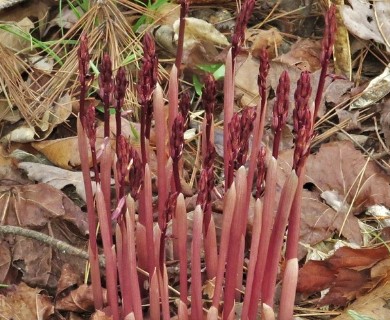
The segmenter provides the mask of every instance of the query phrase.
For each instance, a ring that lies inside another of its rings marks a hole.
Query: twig
[[[87,252],[83,250],[68,244],[68,243],[62,241],[49,236],[40,232],[16,226],[4,225],[0,227],[0,234],[8,234],[17,235],[29,238],[34,239],[48,245],[57,250],[61,252],[66,254],[76,256],[88,260],[89,257]],[[103,256],[99,256],[99,263],[101,267],[105,268],[105,259]]]

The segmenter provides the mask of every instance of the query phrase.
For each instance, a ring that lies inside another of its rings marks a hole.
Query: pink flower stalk
[[[242,233],[244,221],[243,216],[245,213],[243,211],[246,205],[246,191],[247,181],[246,170],[244,166],[241,166],[237,172],[236,181],[236,191],[237,195],[231,229],[230,230],[229,249],[227,258],[226,273],[225,278],[226,282],[224,294],[224,306],[223,319],[227,319],[229,314],[234,310],[234,300],[237,283],[237,276],[239,272],[239,268],[242,268],[242,264],[239,264],[239,260],[240,250],[243,249],[241,244],[244,239]]]
[[[96,206],[99,218],[103,245],[104,254],[106,259],[106,271],[108,299],[109,304],[114,320],[119,320],[119,308],[118,303],[117,282],[117,269],[116,258],[113,253],[112,248],[111,232],[109,229],[111,228],[111,224],[105,223],[108,215],[106,211],[106,205],[103,193],[100,187],[100,184],[97,184],[96,199]]]
[[[142,306],[140,293],[140,289],[138,284],[137,263],[135,244],[135,205],[134,200],[129,195],[126,200],[127,208],[128,210],[125,215],[126,227],[126,238],[128,247],[127,250],[128,268],[127,270],[129,279],[132,284],[130,288],[128,288],[131,294],[131,301],[132,309],[134,313],[136,320],[143,320],[142,310]]]
[[[289,320],[293,318],[293,311],[295,299],[295,294],[297,285],[298,273],[298,258],[294,258],[287,260],[283,280],[282,292],[281,296],[279,312],[278,319],[283,320]]]
[[[110,111],[109,111],[111,100],[112,94],[114,87],[112,75],[112,65],[110,55],[106,52],[103,57],[102,61],[99,67],[99,71],[100,73],[98,78],[99,86],[99,95],[103,101],[104,109],[104,137],[109,137],[110,130],[109,125]]]
[[[230,233],[233,217],[236,200],[236,192],[235,183],[234,180],[230,188],[226,192],[224,198],[223,214],[222,231],[220,242],[217,271],[212,306],[213,309],[210,309],[209,313],[214,314],[213,310],[218,309],[221,298],[222,290],[222,286],[224,279],[224,274],[228,251],[230,239]]]
[[[143,41],[144,55],[142,60],[143,64],[139,72],[137,89],[138,95],[138,101],[141,107],[141,113],[140,120],[141,128],[140,132],[141,142],[141,150],[142,160],[145,166],[147,161],[146,140],[150,140],[150,132],[153,112],[152,99],[152,95],[157,83],[158,67],[158,60],[155,51],[155,45],[153,37],[149,33],[145,33]]]
[[[265,271],[267,263],[267,254],[269,246],[274,216],[274,208],[276,188],[276,179],[277,163],[276,159],[272,157],[269,162],[267,171],[265,192],[263,204],[262,225],[261,229],[260,242],[258,254],[258,260],[256,264],[254,279],[255,286],[253,287],[250,298],[246,295],[244,301],[242,312],[242,319],[255,319],[258,307],[259,300],[261,296],[261,289],[265,275]]]
[[[325,30],[322,42],[322,51],[320,59],[321,65],[322,67],[316,94],[315,101],[315,105],[313,115],[313,119],[316,120],[322,99],[327,71],[331,55],[332,55],[336,32],[336,5],[331,5],[327,12],[325,16]]]
[[[173,123],[177,115],[178,111],[178,89],[179,91],[178,84],[178,70],[175,65],[173,65],[170,74],[168,86],[168,99],[169,109],[168,126],[168,130],[169,136],[171,136]]]
[[[157,175],[158,197],[158,222],[161,230],[163,228],[164,222],[164,218],[163,214],[168,196],[168,188],[169,184],[167,178],[166,172],[167,160],[166,144],[167,136],[167,123],[165,119],[163,92],[161,87],[157,82],[157,85],[153,95],[153,103],[155,120],[156,142],[157,166]]]
[[[272,127],[275,133],[274,137],[273,148],[273,157],[278,158],[279,149],[282,132],[282,130],[286,123],[287,119],[289,104],[290,80],[287,71],[283,71],[280,77],[279,82],[276,93],[276,100],[274,105],[272,123]]]
[[[245,36],[245,30],[250,17],[251,17],[255,4],[255,0],[246,0],[242,6],[237,18],[233,35],[232,40],[232,56],[233,62],[239,53],[242,45],[244,44]]]
[[[192,253],[191,261],[192,265],[191,272],[192,286],[191,293],[192,291],[191,300],[191,315],[192,319],[203,319],[202,287],[201,270],[201,255],[202,235],[203,215],[203,211],[199,205],[197,205],[194,212],[193,219],[193,236],[191,249]]]
[[[177,234],[178,246],[179,265],[180,267],[179,271],[180,285],[180,301],[183,307],[179,308],[179,319],[182,319],[183,314],[180,312],[187,312],[188,296],[187,261],[187,233],[188,229],[187,222],[187,216],[184,197],[182,193],[180,193],[177,198],[177,203],[175,213],[175,218],[174,222],[179,226]]]
[[[77,120],[78,144],[82,172],[86,197],[89,235],[89,260],[91,267],[91,278],[95,309],[100,310],[103,308],[103,292],[101,284],[100,269],[98,259],[97,236],[96,237],[97,221],[94,208],[94,199],[89,165],[88,152],[88,145],[87,136],[81,122],[81,113]]]
[[[177,70],[180,70],[183,53],[184,38],[185,28],[185,18],[188,13],[190,1],[188,0],[180,0],[180,6],[181,4],[180,13],[180,20],[179,31],[177,48],[175,64]]]
[[[265,272],[267,276],[264,279],[262,293],[262,302],[273,308],[277,274],[278,270],[279,262],[283,244],[284,237],[289,216],[296,190],[298,181],[296,174],[293,170],[286,181],[281,192],[281,196],[279,202],[279,206],[276,215],[267,255],[267,264]]]

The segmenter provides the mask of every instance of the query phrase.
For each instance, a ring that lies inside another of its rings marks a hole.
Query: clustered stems
[[[99,220],[101,238],[106,259],[106,284],[108,295],[107,303],[113,319],[143,319],[145,311],[142,307],[144,294],[139,285],[149,284],[148,316],[152,319],[170,319],[172,308],[169,292],[174,290],[177,300],[177,312],[179,319],[188,319],[190,309],[192,319],[204,319],[204,310],[208,307],[207,320],[234,319],[236,302],[242,302],[241,319],[257,320],[260,309],[263,319],[275,319],[274,305],[275,289],[281,258],[285,261],[278,319],[287,320],[292,319],[298,271],[297,253],[299,237],[301,203],[305,166],[310,150],[315,118],[318,111],[317,98],[321,99],[334,36],[334,6],[327,12],[325,37],[321,59],[322,68],[314,111],[310,110],[309,102],[312,92],[309,72],[302,72],[294,94],[293,129],[295,147],[292,169],[285,181],[277,204],[277,175],[281,133],[287,119],[290,93],[290,81],[287,71],[281,74],[273,110],[272,126],[275,134],[272,152],[262,145],[267,101],[267,78],[270,66],[266,49],[261,50],[258,82],[260,98],[256,108],[247,107],[239,112],[233,113],[234,85],[234,62],[244,41],[244,31],[255,4],[255,0],[247,0],[243,5],[237,20],[232,46],[227,55],[224,85],[224,167],[223,220],[218,243],[212,208],[212,196],[217,193],[214,178],[214,164],[216,153],[214,143],[214,111],[216,103],[216,83],[211,75],[205,76],[202,103],[205,115],[201,131],[201,147],[202,168],[197,182],[196,207],[192,214],[192,231],[191,248],[189,253],[188,221],[185,197],[183,166],[184,133],[189,123],[190,96],[183,92],[179,103],[178,71],[180,67],[185,16],[188,10],[188,1],[181,2],[181,21],[177,61],[171,71],[168,90],[168,113],[165,109],[163,90],[158,83],[157,62],[154,40],[148,32],[144,37],[144,51],[137,89],[140,112],[140,154],[124,134],[121,115],[128,85],[125,69],[119,67],[114,78],[110,58],[106,53],[100,63],[99,92],[105,108],[103,140],[96,138],[95,108],[87,103],[89,59],[87,38],[82,34],[79,53],[80,91],[80,116],[77,123],[79,148],[87,201],[90,240],[89,245],[93,294],[96,309],[103,310],[104,306],[97,248],[97,225]],[[179,265],[179,292],[169,286],[167,267],[167,248],[171,238],[173,245],[173,258]],[[153,150],[148,146],[154,117],[157,165],[156,171],[158,203],[154,207],[150,155]],[[202,250],[207,280],[215,284],[211,305],[202,298],[203,276]],[[111,154],[109,112],[112,105],[115,109],[116,132],[115,139],[116,155]],[[115,210],[111,210],[111,171],[115,179]],[[252,231],[248,233],[249,208],[254,194],[254,201]],[[90,178],[88,150],[90,150],[95,182]],[[246,267],[244,259],[248,246],[251,253]],[[286,254],[282,257],[284,239],[287,234]],[[92,183],[96,184],[96,195],[93,194]],[[247,266],[246,281],[242,280]]]

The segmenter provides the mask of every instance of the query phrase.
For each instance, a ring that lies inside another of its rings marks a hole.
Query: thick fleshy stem
[[[336,32],[336,5],[331,5],[327,12],[325,16],[325,29],[324,36],[322,42],[322,51],[320,59],[321,65],[321,71],[315,99],[315,105],[313,115],[314,122],[318,115],[319,110],[323,94],[327,72],[331,55],[332,55]]]
[[[287,71],[283,71],[279,79],[279,82],[276,93],[276,99],[273,110],[272,127],[274,131],[273,152],[273,157],[278,158],[280,142],[281,141],[282,131],[283,128],[286,123],[287,119],[289,104],[290,82],[289,76]]]
[[[141,112],[140,120],[141,130],[140,128],[141,152],[142,160],[145,166],[147,159],[146,141],[149,141],[150,137],[150,132],[153,112],[152,95],[157,83],[158,67],[158,61],[155,50],[155,44],[152,36],[148,33],[145,33],[143,41],[144,55],[142,60],[143,64],[139,72],[137,91],[138,95],[138,101],[141,107],[140,114]]]

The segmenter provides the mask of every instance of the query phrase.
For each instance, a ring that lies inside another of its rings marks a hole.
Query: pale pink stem
[[[225,71],[224,86],[224,125],[223,129],[224,143],[223,147],[224,153],[224,173],[225,179],[229,176],[229,164],[231,153],[228,147],[229,133],[229,124],[233,116],[234,94],[234,71],[231,48],[228,52],[226,59]],[[225,180],[225,191],[230,187]]]
[[[228,316],[234,308],[234,299],[237,281],[238,265],[238,258],[240,254],[242,234],[242,228],[243,219],[242,217],[244,208],[245,208],[247,179],[245,166],[241,166],[236,173],[236,193],[237,195],[232,223],[230,231],[229,248],[227,260],[226,279],[224,298],[224,306],[223,319],[227,319]]]
[[[256,264],[254,280],[256,286],[252,288],[251,297],[249,303],[243,305],[242,316],[243,319],[256,319],[256,314],[261,293],[262,284],[264,277],[264,273],[267,262],[267,253],[269,245],[274,215],[274,208],[276,188],[277,162],[275,158],[271,157],[268,166],[263,208],[262,223],[258,256],[258,260]]]
[[[204,240],[205,258],[206,270],[208,279],[212,279],[216,276],[218,264],[218,258],[217,243],[216,230],[213,216],[212,216],[210,212],[210,221],[208,226],[208,230],[204,230]],[[211,206],[209,209],[211,210]]]
[[[169,80],[168,93],[169,114],[168,125],[169,137],[171,136],[173,123],[178,113],[178,76],[177,67],[173,64],[171,71]]]
[[[129,195],[126,200],[127,210],[125,216],[126,223],[127,229],[127,235],[126,233],[128,248],[128,267],[129,265],[128,276],[130,281],[133,285],[130,288],[132,300],[132,305],[135,317],[136,320],[141,320],[143,319],[141,298],[140,294],[140,290],[138,282],[137,267],[137,261],[135,243],[135,206],[134,199]]]
[[[167,320],[171,319],[170,314],[169,303],[168,282],[168,278],[167,269],[165,263],[162,265],[163,270],[160,270],[161,275],[160,292],[161,301],[162,307],[162,319]]]
[[[149,290],[150,300],[150,319],[160,319],[161,314],[160,311],[160,303],[159,288],[157,274],[156,270],[155,268],[151,274],[150,272],[150,286]]]
[[[106,205],[106,209],[107,215],[104,222],[111,226],[111,169],[112,165],[111,160],[112,159],[111,154],[111,147],[109,143],[104,142],[103,146],[103,150],[100,161],[100,181],[103,194]],[[111,245],[112,247],[112,230],[113,229],[109,228]],[[99,222],[102,223],[102,221]]]
[[[289,228],[287,237],[286,250],[286,259],[289,260],[297,257],[300,232],[301,205],[302,200],[302,196],[303,186],[305,178],[305,163],[301,168],[299,177],[298,178],[298,185],[297,189],[292,206],[290,215],[289,220]]]
[[[188,320],[188,308],[186,304],[181,300],[179,301],[178,310],[178,319],[183,320]],[[216,317],[215,319],[217,319]]]
[[[117,269],[116,260],[113,254],[110,237],[111,231],[110,233],[111,224],[105,223],[107,215],[105,201],[103,193],[101,189],[100,184],[97,184],[96,197],[96,205],[100,223],[100,226],[103,244],[103,249],[106,260],[106,271],[108,299],[111,309],[114,320],[119,320],[118,294],[117,293]]]
[[[293,170],[290,175],[284,184],[279,202],[279,205],[273,228],[267,256],[267,264],[265,272],[268,275],[264,278],[262,290],[262,302],[273,308],[277,274],[282,247],[288,219],[290,213],[293,200],[295,195],[298,182],[298,178]]]
[[[100,269],[98,261],[97,240],[96,234],[97,226],[96,218],[94,208],[94,199],[90,174],[88,154],[89,144],[84,130],[79,117],[77,119],[78,145],[82,172],[86,197],[89,234],[89,259],[91,267],[91,278],[95,309],[99,310],[103,310],[103,299],[101,282]]]
[[[165,116],[163,94],[161,86],[157,83],[153,96],[154,115],[155,121],[156,142],[157,164],[157,170],[158,202],[158,215],[159,225],[161,229],[163,225],[163,213],[165,209],[165,205],[168,195],[168,191],[166,187],[166,165],[167,161],[166,146],[167,137]]]
[[[275,320],[275,314],[273,308],[264,303],[262,305],[262,316],[261,314],[262,319],[267,320]],[[292,318],[288,319],[291,320]]]
[[[115,245],[118,252],[117,259],[117,263],[119,278],[119,282],[120,288],[122,295],[122,314],[126,315],[132,312],[131,307],[132,309],[131,302],[130,293],[127,289],[126,284],[126,278],[123,272],[128,269],[126,265],[126,256],[125,247],[122,242],[127,240],[122,236],[121,228],[118,223],[115,228],[115,241],[116,239]]]
[[[249,263],[248,268],[246,286],[245,290],[244,305],[249,303],[253,285],[255,285],[254,280],[254,275],[258,254],[259,243],[260,239],[262,219],[262,203],[260,199],[257,199],[255,204],[254,213],[252,236],[251,242]]]
[[[293,318],[293,312],[298,275],[298,258],[295,258],[287,260],[286,267],[283,278],[283,281],[279,314],[279,320],[289,320]]]
[[[180,269],[179,268],[180,288],[180,300],[186,307],[188,302],[187,263],[187,233],[188,229],[187,218],[184,196],[180,193],[177,199],[177,203],[175,213],[175,219],[180,228],[177,229],[178,249],[178,253]]]
[[[149,166],[148,164],[145,165],[144,182],[144,196],[145,222],[146,240],[148,264],[148,270],[150,275],[156,267],[155,259],[155,255],[153,254],[155,251],[154,246],[153,223],[152,195],[151,176]]]
[[[224,274],[226,261],[228,250],[230,235],[231,223],[232,223],[235,205],[236,199],[236,192],[235,183],[234,180],[232,184],[225,194],[224,199],[222,231],[220,242],[220,249],[219,253],[218,266],[214,291],[212,306],[216,309],[218,308],[220,302],[222,290],[222,286],[224,279]]]
[[[202,298],[202,290],[201,267],[201,254],[202,236],[203,216],[203,212],[200,205],[197,205],[194,212],[193,217],[193,229],[192,252],[191,262],[192,264],[191,272],[192,286],[192,293],[191,298],[192,306],[191,311],[192,319],[203,319]]]

